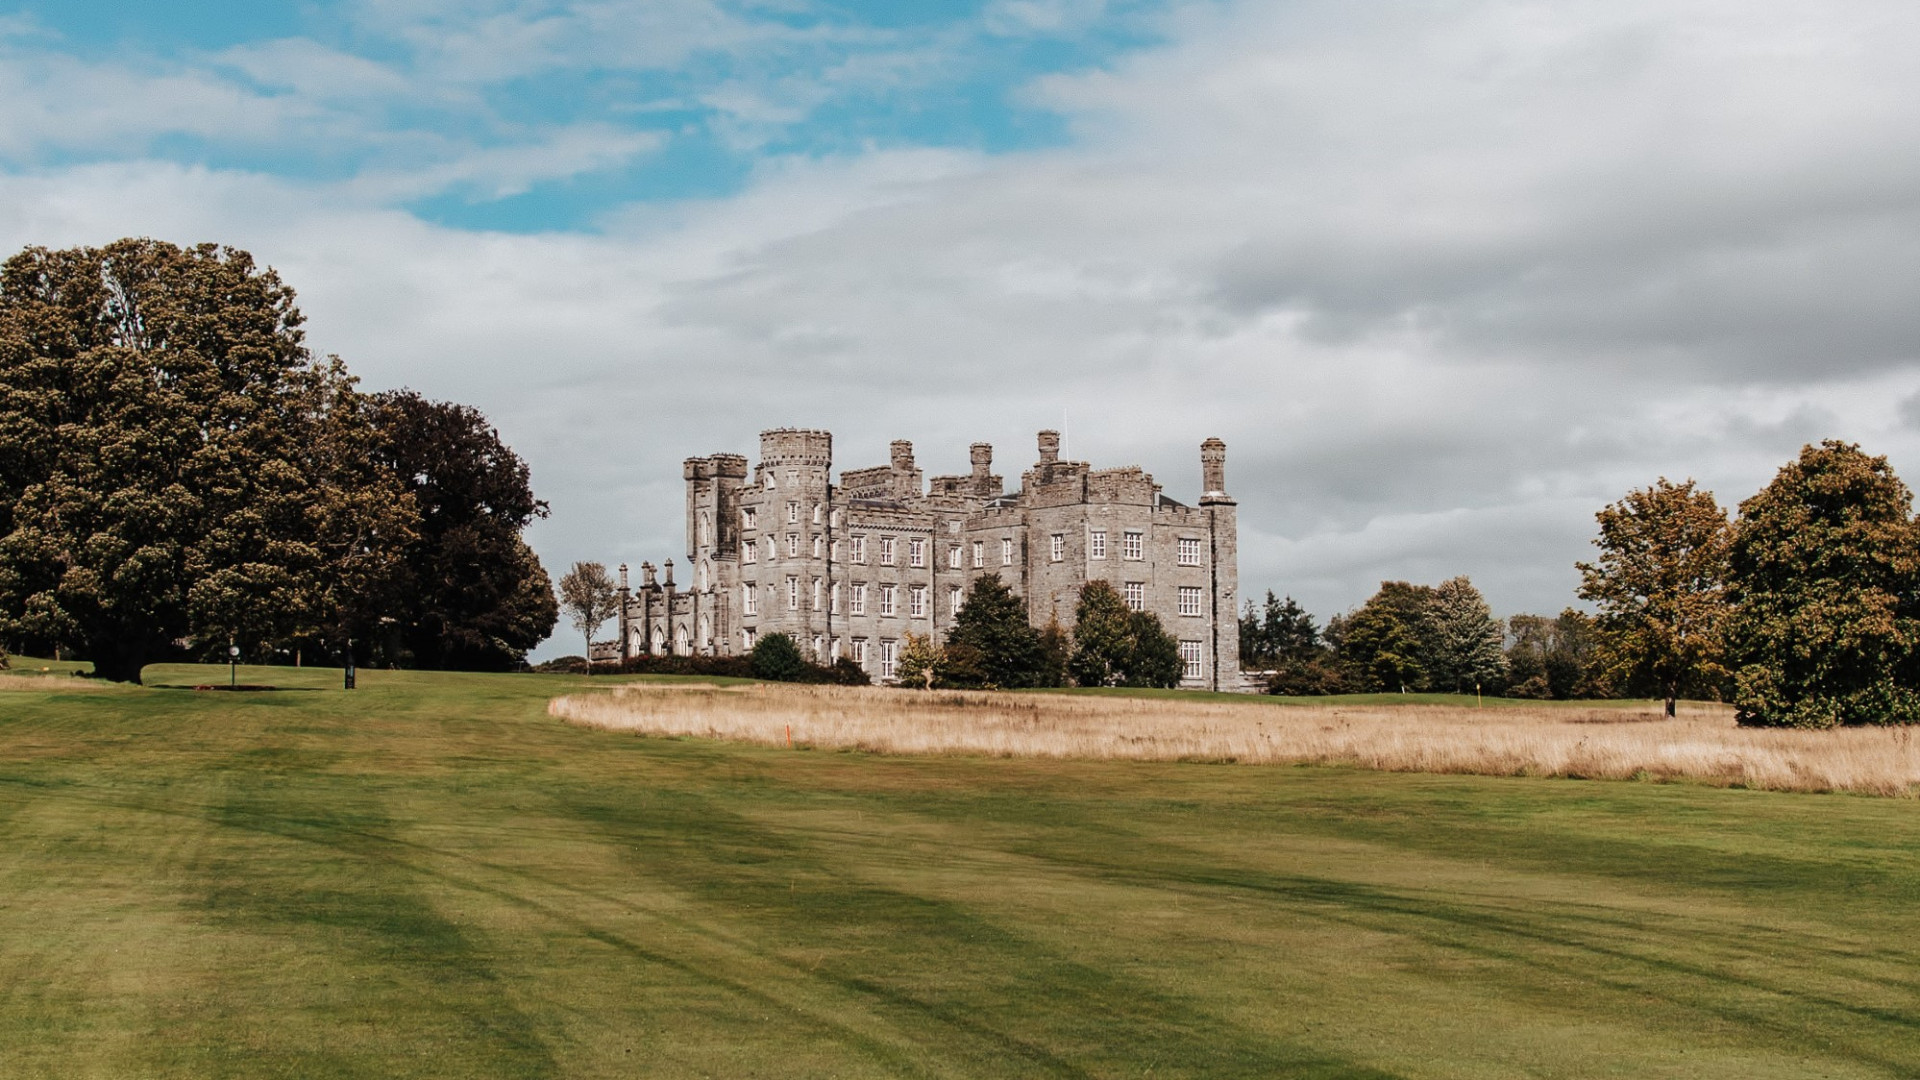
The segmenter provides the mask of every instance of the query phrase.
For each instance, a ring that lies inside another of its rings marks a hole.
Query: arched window
[[[699,641],[702,648],[710,649],[713,643],[710,620],[708,616],[702,615],[699,621]]]
[[[698,521],[698,545],[707,546],[712,543],[711,517],[704,511],[699,514]]]

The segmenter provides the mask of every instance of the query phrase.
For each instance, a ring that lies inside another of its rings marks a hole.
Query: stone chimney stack
[[[991,444],[982,442],[970,444],[971,476],[977,481],[983,481],[988,478],[991,472],[992,458],[993,453]]]
[[[1040,431],[1038,435],[1039,462],[1044,465],[1056,463],[1059,459],[1060,443],[1060,436],[1057,431],[1049,429]]]
[[[663,587],[669,591],[674,591],[675,587],[673,575],[674,562],[668,558],[663,565]]]
[[[904,472],[913,470],[915,464],[912,443],[907,440],[895,440],[890,445],[890,452],[891,467],[896,471]]]
[[[619,589],[624,592],[629,590],[629,569],[626,563],[621,563],[618,569],[619,577]]]
[[[1226,447],[1224,442],[1217,438],[1209,438],[1201,446],[1201,457],[1203,472],[1203,497],[1225,497],[1224,473],[1226,456]]]
[[[643,562],[641,566],[642,574],[642,587],[650,589],[656,586],[656,568],[649,562]]]

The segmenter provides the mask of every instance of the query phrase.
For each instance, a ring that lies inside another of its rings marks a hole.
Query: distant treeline
[[[1240,621],[1241,663],[1248,671],[1271,671],[1267,692],[1288,695],[1397,692],[1445,692],[1541,699],[1607,698],[1618,695],[1598,652],[1599,634],[1591,617],[1572,608],[1555,617],[1519,614],[1504,621],[1494,617],[1478,590],[1463,576],[1434,587],[1389,581],[1359,609],[1331,618],[1324,628],[1292,598],[1278,599],[1270,590],[1261,606],[1249,602]]]
[[[1855,445],[1833,440],[1807,446],[1730,519],[1710,492],[1662,479],[1597,512],[1599,558],[1580,564],[1580,598],[1595,605],[1593,615],[1570,609],[1555,617],[1520,615],[1499,621],[1464,576],[1433,587],[1389,581],[1359,609],[1331,619],[1323,629],[1290,598],[1247,607],[1241,621],[1242,665],[1271,672],[1270,692],[1286,694],[1436,690],[1560,698],[1642,695],[1665,699],[1669,715],[1680,696],[1732,701],[1742,725],[1814,728],[1920,722],[1920,524],[1913,518],[1911,494],[1883,457],[1868,456]]]

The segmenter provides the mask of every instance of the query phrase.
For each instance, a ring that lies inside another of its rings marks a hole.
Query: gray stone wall
[[[1099,470],[1059,458],[1057,434],[1041,432],[1038,462],[1023,473],[1019,490],[1007,494],[986,443],[969,447],[970,473],[924,479],[907,441],[892,443],[889,464],[842,472],[840,485],[832,484],[832,435],[823,431],[776,429],[762,433],[759,463],[723,453],[686,461],[688,578],[676,586],[670,561],[659,578],[650,563],[624,607],[619,638],[623,652],[740,654],[766,633],[785,632],[819,661],[858,653],[875,678],[886,677],[882,658],[902,648],[909,632],[942,641],[954,622],[953,591],[963,595],[981,575],[995,574],[1026,601],[1033,624],[1072,627],[1079,590],[1089,580],[1104,580],[1157,617],[1199,667],[1185,685],[1238,690],[1236,506],[1224,490],[1224,445],[1212,439],[1202,446],[1202,505],[1189,507],[1166,497],[1152,477],[1136,467]]]

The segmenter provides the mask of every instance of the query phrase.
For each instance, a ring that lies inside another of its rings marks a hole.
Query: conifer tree
[[[1483,686],[1498,687],[1505,681],[1504,625],[1493,616],[1487,602],[1466,576],[1459,576],[1442,583],[1433,591],[1432,608],[1435,647],[1429,681],[1433,689],[1470,693]]]

